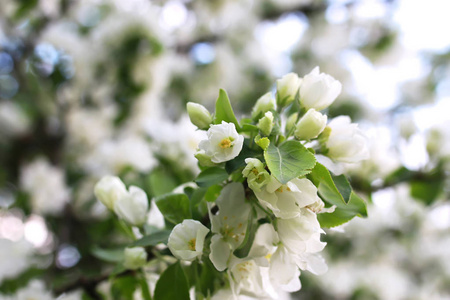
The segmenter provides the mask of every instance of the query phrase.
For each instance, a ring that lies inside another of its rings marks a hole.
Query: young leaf
[[[233,111],[230,101],[226,92],[222,89],[220,89],[219,96],[216,102],[214,124],[219,124],[223,121],[230,123],[234,123],[238,132],[240,131],[240,127]]]
[[[191,219],[191,214],[189,204],[189,198],[184,194],[166,194],[154,199],[157,206],[166,219],[174,224],[181,223],[185,219]]]
[[[189,287],[187,279],[185,273],[181,267],[179,262],[178,262],[168,267],[165,271],[164,271],[156,284],[154,296],[154,300],[189,300]]]
[[[338,176],[332,176],[333,181],[337,189],[343,198],[343,199],[347,204],[349,202],[352,190],[352,188],[349,182],[345,176],[346,175],[340,175]]]
[[[156,246],[157,244],[162,243],[167,244],[168,238],[171,232],[170,230],[160,230],[162,231],[155,232],[149,235],[147,235],[136,241],[131,244],[130,246],[135,247],[139,246],[140,247]]]
[[[283,184],[285,184],[291,180],[300,176],[310,173],[316,163],[314,155],[307,150],[299,141],[286,141],[278,147],[274,146],[271,142],[266,151],[264,151],[264,157],[267,165],[272,174],[277,180]]]
[[[206,169],[199,174],[195,181],[200,187],[208,187],[217,184],[221,183],[227,179],[229,175],[228,174],[223,168],[216,167],[212,167]]]
[[[126,275],[128,276],[121,276],[115,277],[112,283],[111,288],[111,294],[114,300],[133,300],[133,296],[135,291],[139,284],[139,281],[137,277],[130,275]]]
[[[312,171],[307,177],[317,186],[319,194],[322,198],[322,199],[330,204],[338,206],[347,204],[342,195],[336,185],[330,173],[326,167],[319,163],[317,163]],[[344,184],[342,184],[342,189],[346,192],[348,191],[344,188]]]
[[[363,217],[367,217],[367,212],[366,205],[365,201],[353,192],[352,191],[348,204],[341,204],[337,207],[333,213],[321,213],[317,215],[321,227],[331,228],[332,227],[338,226],[347,222],[354,218],[356,216]]]

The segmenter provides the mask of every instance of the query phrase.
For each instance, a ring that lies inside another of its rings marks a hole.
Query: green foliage
[[[212,167],[204,170],[199,174],[195,181],[200,187],[207,187],[218,184],[223,182],[227,179],[229,175],[228,174],[223,168],[216,167]]]
[[[114,300],[134,300],[133,296],[135,291],[140,285],[140,281],[138,277],[131,274],[129,275],[119,276],[115,277],[112,281],[111,290],[111,294]]]
[[[351,193],[350,201],[346,204],[341,204],[337,206],[334,212],[330,213],[324,213],[318,214],[318,219],[321,227],[325,227],[329,228],[338,226],[343,224],[351,220],[356,216],[363,217],[367,217],[367,211],[366,202],[361,198],[353,192]]]
[[[190,209],[189,199],[187,195],[183,194],[166,194],[159,197],[155,198],[155,202],[157,206],[166,219],[172,223],[175,224],[181,223],[184,219],[189,219],[192,217]]]
[[[114,263],[122,261],[124,258],[124,248],[108,249],[103,249],[98,247],[94,247],[91,251],[91,254],[97,258],[103,260],[103,261],[112,262]]]
[[[189,288],[188,281],[184,272],[179,262],[177,262],[166,269],[162,274],[156,285],[154,296],[154,300],[189,300]]]
[[[171,230],[160,230],[145,236],[138,240],[132,243],[130,246],[136,247],[137,246],[143,247],[154,246],[161,243],[167,244],[168,238],[170,234]]]
[[[285,184],[291,180],[300,176],[303,176],[310,173],[316,163],[314,155],[307,150],[299,141],[288,141],[277,147],[271,143],[266,151],[264,151],[264,157],[267,165],[272,174],[277,180],[283,184]]]
[[[352,219],[354,216],[367,217],[366,202],[354,193],[347,179],[343,175],[337,176],[332,176],[328,170],[324,166],[319,163],[318,162],[308,177],[317,187],[319,195],[324,201],[330,205],[335,205],[336,207],[335,211],[331,213],[326,213],[318,214],[318,219],[322,227],[334,227],[345,223]]]
[[[238,132],[240,131],[240,127],[238,122],[232,109],[230,101],[226,92],[222,89],[221,89],[219,93],[219,96],[216,102],[215,111],[214,124],[221,124],[222,121],[234,123]]]
[[[441,180],[437,180],[435,181],[412,181],[411,183],[410,192],[411,196],[417,199],[423,201],[427,205],[432,204],[438,197],[441,194],[444,182]]]

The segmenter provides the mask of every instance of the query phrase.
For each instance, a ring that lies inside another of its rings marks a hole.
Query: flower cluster
[[[321,241],[322,228],[340,225],[357,216],[366,216],[365,202],[355,194],[345,176],[330,172],[320,161],[333,167],[341,163],[355,163],[366,158],[368,152],[363,133],[345,115],[330,120],[323,110],[333,103],[341,90],[340,82],[316,68],[302,79],[292,72],[278,80],[276,96],[268,93],[257,100],[250,117],[237,120],[226,92],[221,89],[214,114],[199,104],[188,103],[187,110],[192,123],[206,132],[206,139],[199,142],[196,156],[201,171],[193,183],[181,186],[170,193],[151,199],[164,216],[166,224],[171,230],[154,230],[125,249],[123,266],[128,269],[138,269],[152,259],[143,248],[156,246],[160,242],[165,243],[173,256],[183,262],[171,265],[161,276],[161,283],[157,283],[155,293],[161,293],[166,275],[177,273],[176,285],[183,285],[194,280],[194,291],[200,298],[212,296],[212,299],[222,299],[223,295],[239,296],[244,295],[261,299],[276,299],[281,291],[292,292],[301,289],[300,272],[306,270],[318,275],[326,272],[327,266],[320,253],[327,244]],[[148,200],[144,191],[134,185],[127,189],[119,178],[107,176],[96,184],[95,193],[99,200],[128,224],[147,232],[145,225],[148,211]],[[178,278],[187,272],[198,274],[193,278]],[[187,297],[188,285],[182,293],[178,297]]]

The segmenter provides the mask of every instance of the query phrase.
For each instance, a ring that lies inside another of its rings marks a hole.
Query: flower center
[[[194,251],[195,251],[196,238],[194,238],[188,241],[188,246],[189,250]]]
[[[232,143],[233,139],[229,137],[228,138],[224,138],[219,144],[219,146],[223,149],[231,148],[233,146]]]

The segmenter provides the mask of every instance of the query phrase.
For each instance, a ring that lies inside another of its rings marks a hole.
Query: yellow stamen
[[[188,246],[189,250],[194,251],[195,251],[196,238],[194,238],[188,241]]]
[[[219,144],[219,146],[223,149],[229,148],[233,146],[232,143],[231,139],[229,138],[224,138]]]

